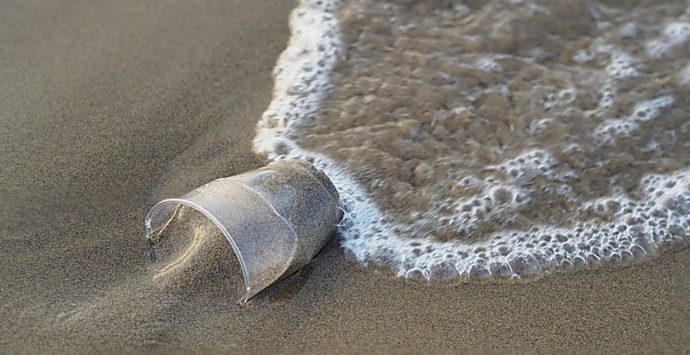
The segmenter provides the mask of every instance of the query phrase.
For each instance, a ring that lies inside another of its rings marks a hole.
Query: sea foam
[[[295,127],[312,121],[331,88],[331,75],[338,61],[343,59],[345,45],[336,14],[342,2],[322,0],[302,0],[290,17],[291,38],[287,48],[281,55],[275,68],[273,99],[259,122],[254,143],[255,150],[273,160],[300,158],[310,160],[331,178],[343,201],[344,216],[338,227],[341,246],[360,263],[384,267],[403,277],[429,279],[483,279],[491,276],[517,278],[533,275],[555,268],[568,269],[610,261],[639,260],[664,244],[686,239],[690,232],[690,170],[682,168],[667,174],[644,174],[633,189],[615,187],[606,195],[579,201],[578,213],[592,218],[564,225],[537,223],[526,229],[503,228],[478,237],[484,228],[500,221],[507,225],[528,205],[540,205],[529,192],[534,179],[545,181],[550,195],[576,199],[572,185],[579,173],[570,169],[551,152],[543,149],[526,149],[515,156],[485,167],[483,176],[448,176],[446,184],[476,192],[462,199],[438,199],[428,210],[411,212],[411,220],[430,221],[463,237],[444,241],[425,232],[425,224],[395,223],[374,201],[367,190],[343,164],[322,153],[302,148],[297,142],[300,133]],[[656,119],[676,102],[673,95],[661,95],[654,99],[637,104],[627,118],[603,120],[594,130],[602,145],[612,144],[621,137],[634,133],[642,123]],[[601,100],[590,114],[604,116],[615,100],[615,82],[640,75],[638,60],[623,51],[607,46],[596,55],[610,55],[610,64],[604,69],[608,73],[610,86],[602,88]],[[647,47],[650,56],[660,56],[685,42],[684,27],[670,24],[660,36],[675,38],[671,46],[662,48],[652,40]],[[475,61],[477,68],[491,72],[501,71],[501,64],[486,54]],[[557,95],[550,107],[569,103],[575,99],[574,89],[567,89]],[[595,55],[581,50],[574,60],[579,63],[589,62]],[[544,117],[530,128],[537,131],[552,124],[552,120]],[[566,149],[574,155],[581,149],[574,142]],[[512,94],[505,86],[496,97],[507,97]],[[462,116],[465,111],[461,106],[449,114]],[[448,114],[434,115],[434,121],[447,119]],[[425,167],[414,171],[423,176],[429,168]],[[632,24],[626,23],[623,32],[628,33]]]

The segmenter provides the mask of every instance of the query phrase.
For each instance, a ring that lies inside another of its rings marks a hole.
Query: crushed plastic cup
[[[165,242],[164,231],[182,206],[188,206],[200,212],[212,222],[228,240],[239,260],[244,280],[245,292],[238,303],[243,304],[263,290],[301,269],[318,253],[334,234],[335,227],[342,215],[337,190],[326,175],[309,163],[301,160],[290,160],[273,163],[263,168],[235,176],[214,180],[178,198],[165,199],[153,206],[146,216],[145,223],[151,256],[158,260],[159,244]]]

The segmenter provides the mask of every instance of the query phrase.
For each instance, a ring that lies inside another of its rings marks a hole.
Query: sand
[[[512,283],[431,284],[401,280],[360,267],[347,258],[334,240],[309,266],[280,289],[267,292],[242,309],[217,286],[229,278],[221,272],[233,266],[205,267],[181,287],[163,287],[153,280],[154,272],[144,240],[143,219],[148,208],[163,197],[178,195],[215,178],[235,174],[261,166],[264,162],[250,151],[256,121],[270,100],[271,70],[288,37],[287,16],[293,2],[199,1],[93,3],[81,0],[44,2],[23,0],[0,3],[0,198],[5,205],[0,214],[0,346],[3,352],[222,350],[342,351],[408,349],[552,352],[556,350],[678,353],[690,350],[690,250],[681,248],[638,265],[605,267],[565,274],[550,274],[532,282]]]

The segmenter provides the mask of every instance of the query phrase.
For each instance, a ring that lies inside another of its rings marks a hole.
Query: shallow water
[[[430,2],[359,0],[340,4],[305,1],[292,17],[293,41],[277,66],[275,99],[259,126],[257,149],[275,160],[298,156],[316,159],[338,186],[348,212],[341,226],[342,245],[363,263],[390,267],[397,275],[431,279],[529,276],[554,267],[570,268],[610,261],[641,259],[662,244],[688,240],[690,229],[690,126],[687,107],[690,90],[690,15],[685,1],[591,1],[587,2],[505,1]]]

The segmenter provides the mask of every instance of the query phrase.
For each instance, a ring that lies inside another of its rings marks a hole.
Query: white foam
[[[639,61],[637,60],[629,54],[624,52],[614,52],[611,56],[610,64],[606,68],[606,69],[610,77],[617,78],[617,79],[634,77],[639,75],[639,71],[636,69],[636,65],[639,65]]]
[[[502,230],[477,242],[457,240],[444,242],[427,235],[421,235],[414,225],[394,225],[368,196],[365,189],[344,169],[335,162],[321,154],[303,149],[293,139],[295,125],[314,114],[329,88],[329,77],[342,51],[342,42],[334,13],[339,1],[302,0],[290,17],[291,38],[288,47],[281,55],[274,71],[275,83],[272,102],[259,123],[254,145],[256,151],[267,155],[270,160],[301,158],[311,160],[331,178],[343,201],[344,216],[338,228],[342,247],[362,264],[386,266],[399,276],[430,279],[504,277],[528,276],[555,267],[568,267],[626,259],[639,259],[662,244],[690,235],[690,170],[682,170],[666,175],[647,175],[641,181],[638,189],[629,194],[620,189],[614,189],[608,197],[582,202],[582,212],[602,217],[588,222],[577,222],[570,226],[539,225],[527,230]],[[549,151],[529,150],[514,158],[486,169],[497,174],[484,180],[468,177],[457,183],[475,184],[480,187],[478,194],[471,198],[453,201],[457,215],[455,219],[438,221],[461,228],[489,223],[499,214],[509,214],[521,209],[530,198],[525,186],[534,177],[546,178],[556,193],[567,195],[571,192],[566,182],[577,177],[574,172],[560,169],[561,164]],[[642,122],[657,118],[663,109],[673,104],[673,96],[664,96],[638,105],[631,116],[617,123],[608,122],[598,130],[611,134],[608,125],[626,133]],[[611,75],[619,78],[633,76],[637,73],[630,57],[618,56],[609,68]]]
[[[660,58],[671,54],[676,49],[686,44],[690,39],[690,22],[673,22],[668,24],[667,24],[659,37],[646,43],[646,51],[649,56],[655,58]]]
[[[579,50],[573,57],[573,61],[574,61],[579,64],[583,64],[588,62],[594,57],[588,52],[583,50]]]
[[[283,154],[279,151],[281,143],[288,140],[290,127],[316,111],[329,86],[329,76],[342,50],[342,44],[337,22],[334,13],[340,2],[336,0],[302,0],[297,8],[292,11],[289,22],[291,36],[287,48],[280,56],[274,71],[274,80],[273,99],[258,124],[254,145],[255,151],[268,155],[269,159],[277,159]]]
[[[636,105],[631,115],[625,118],[611,119],[607,120],[598,126],[595,130],[595,135],[599,144],[609,145],[613,144],[619,136],[628,136],[637,131],[641,123],[653,120],[660,117],[664,109],[671,107],[674,102],[674,97],[670,95],[664,95],[655,99],[641,102]]]
[[[498,73],[502,72],[502,68],[500,64],[495,61],[491,56],[484,56],[480,58],[475,62],[475,66],[480,69],[483,70],[491,72]]]

